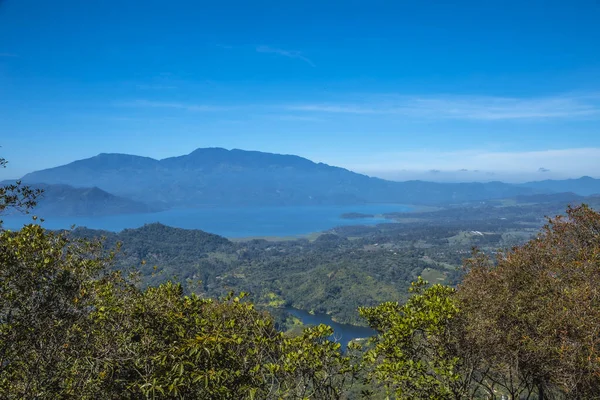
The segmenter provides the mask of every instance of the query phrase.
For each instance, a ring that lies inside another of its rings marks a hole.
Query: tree
[[[111,270],[113,254],[105,254],[99,242],[69,239],[64,233],[49,232],[37,225],[28,225],[16,232],[0,231],[0,398],[19,399],[103,398],[108,399],[173,398],[250,399],[340,399],[358,370],[350,361],[350,357],[341,354],[338,343],[327,340],[333,330],[323,325],[306,329],[300,336],[288,337],[276,330],[273,319],[243,299],[244,295],[217,300],[208,299],[195,295],[184,296],[181,285],[169,282],[141,290],[133,279]]]
[[[24,211],[26,212],[37,204],[37,198],[44,192],[40,189],[36,189],[22,185],[20,181],[16,181],[15,183],[2,186],[0,186],[0,215],[8,209],[15,209],[19,211]],[[8,163],[5,159],[0,157],[0,168],[5,168]],[[2,220],[0,220],[0,229],[2,226]]]
[[[330,327],[320,326],[304,330],[302,335],[289,338],[275,329],[274,322],[268,314],[257,311],[251,303],[243,301],[244,294],[237,297],[231,295],[221,301],[205,299],[195,295],[184,296],[181,285],[168,282],[162,285],[142,291],[133,291],[126,297],[110,295],[103,298],[91,316],[92,322],[87,342],[92,344],[80,364],[92,367],[88,375],[98,377],[91,393],[103,393],[104,398],[155,398],[266,399],[290,398],[340,399],[347,379],[353,377],[349,358],[341,355],[338,344],[325,340],[332,333]],[[112,284],[104,290],[112,291]]]
[[[374,308],[360,309],[361,313],[379,333],[365,361],[373,366],[371,376],[384,383],[401,398],[424,399],[520,398],[535,399],[600,399],[600,214],[585,206],[567,209],[567,216],[551,219],[538,236],[524,245],[499,254],[495,262],[479,251],[465,263],[466,275],[457,289],[438,285],[427,288],[421,278],[413,284],[413,295],[406,304],[386,303]]]
[[[99,246],[95,243],[83,241],[70,242],[64,235],[46,231],[37,225],[27,225],[17,232],[7,231],[0,232],[0,398],[58,398],[65,394],[74,394],[82,382],[78,371],[73,369],[73,356],[85,345],[83,331],[89,311],[94,305],[95,292],[91,289],[98,275],[105,267],[107,259],[99,256]]]
[[[600,399],[600,214],[585,206],[567,209],[567,216],[551,219],[537,238],[498,256],[495,264],[486,256],[478,254],[466,263],[468,272],[457,292],[458,301],[465,318],[469,341],[480,349],[488,366],[497,372],[495,382],[514,396],[535,391],[539,400],[554,395],[575,399]]]
[[[393,302],[384,303],[376,307],[359,309],[360,313],[379,334],[373,339],[374,347],[365,354],[365,362],[374,366],[370,376],[383,383],[401,399],[459,399],[470,398],[479,391],[478,387],[473,388],[472,382],[477,360],[464,350],[468,348],[461,340],[459,309],[454,298],[455,289],[439,284],[426,288],[427,282],[419,278],[410,289],[413,294],[404,305]]]

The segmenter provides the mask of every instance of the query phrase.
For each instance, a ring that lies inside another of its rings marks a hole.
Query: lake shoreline
[[[155,213],[132,214],[97,217],[50,217],[39,215],[44,221],[40,224],[48,230],[67,230],[74,226],[97,230],[104,230],[117,233],[127,229],[135,229],[148,224],[157,223],[176,228],[201,230],[205,232],[216,234],[232,240],[240,241],[257,239],[278,240],[293,240],[301,238],[315,239],[320,234],[339,226],[357,225],[357,221],[342,219],[342,213],[357,212],[382,216],[387,213],[409,213],[416,210],[410,206],[402,204],[371,204],[356,206],[324,206],[237,208],[226,207],[218,208],[209,207],[189,209],[176,209]],[[4,228],[9,229],[20,229],[23,225],[33,223],[31,215],[11,215],[4,217]],[[390,218],[380,218],[360,219],[359,225],[374,225],[393,222]]]
[[[281,307],[284,311],[301,320],[303,324],[308,326],[322,324],[328,325],[334,330],[334,334],[329,339],[337,341],[342,345],[342,349],[345,349],[350,342],[358,340],[365,340],[377,334],[377,332],[369,327],[361,326],[350,324],[336,322],[329,314],[317,313],[311,313],[308,311],[289,306]]]

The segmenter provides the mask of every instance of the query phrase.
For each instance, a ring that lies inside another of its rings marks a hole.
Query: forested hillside
[[[567,209],[567,216],[552,219],[536,238],[491,257],[492,247],[513,237],[523,222],[504,218],[496,233],[457,230],[460,220],[452,224],[400,223],[371,228],[344,228],[352,237],[333,231],[310,241],[271,242],[260,240],[235,243],[213,234],[166,227],[158,224],[107,236],[104,243],[84,238],[100,233],[82,230],[59,233],[46,231],[37,225],[27,225],[19,231],[0,230],[0,398],[62,399],[75,398],[348,399],[368,398],[431,399],[487,399],[516,398],[597,399],[600,392],[598,343],[599,295],[600,214],[585,206]],[[214,299],[215,293],[244,286],[255,290],[255,300],[260,307],[277,307],[283,302],[315,301],[338,318],[354,318],[341,302],[361,304],[359,314],[378,334],[364,344],[352,342],[343,354],[339,343],[330,340],[331,328],[321,325],[287,335],[278,330],[275,319],[244,299],[245,292]],[[39,193],[17,185],[2,188],[0,209],[33,207]],[[458,288],[437,283],[431,286],[421,278],[428,273],[435,283],[450,280],[451,261],[474,243],[483,249],[464,261],[464,275]],[[177,283],[155,271],[148,259],[185,273]],[[137,265],[125,273],[115,269],[128,263]],[[476,213],[468,222],[475,229],[480,228]],[[116,253],[110,250],[123,238],[123,248]],[[411,296],[399,294],[406,287]],[[199,275],[206,279],[197,286]]]
[[[543,225],[545,211],[559,213],[565,206],[554,203],[549,205],[499,206],[485,206],[420,213],[388,215],[400,221],[371,227],[358,225],[338,228],[311,238],[276,240],[255,239],[231,241],[219,236],[196,230],[185,230],[154,224],[117,233],[79,228],[70,233],[74,238],[104,237],[107,249],[123,243],[115,261],[118,267],[139,269],[144,284],[157,284],[167,279],[175,279],[191,290],[199,291],[208,296],[223,296],[231,290],[248,292],[255,303],[264,308],[291,306],[305,310],[330,314],[336,321],[364,324],[357,311],[359,306],[372,306],[391,299],[405,299],[411,282],[421,275],[434,282],[456,284],[462,273],[460,267],[474,245],[491,254],[499,249],[523,243]]]

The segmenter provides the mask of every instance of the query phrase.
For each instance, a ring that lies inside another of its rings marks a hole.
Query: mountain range
[[[595,179],[588,176],[584,176],[577,179],[553,180],[547,180],[532,182],[528,182],[522,185],[522,186],[535,189],[544,192],[571,192],[583,196],[587,196],[600,194],[600,179]]]
[[[582,196],[600,192],[600,180],[587,177],[573,180],[532,182],[517,185],[499,182],[479,183],[438,183],[422,181],[395,182],[367,176],[341,168],[311,161],[298,156],[219,148],[200,148],[187,155],[162,159],[123,154],[102,154],[53,168],[32,172],[21,178],[25,184],[46,184],[46,198],[63,204],[63,213],[94,213],[98,215],[122,212],[146,212],[159,209],[196,207],[208,205],[231,206],[281,206],[383,203],[438,205],[564,192],[568,191]],[[87,199],[89,206],[75,206],[82,199]]]

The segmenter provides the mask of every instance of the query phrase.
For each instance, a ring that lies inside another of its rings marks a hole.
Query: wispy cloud
[[[400,110],[396,109],[387,108],[383,106],[379,108],[376,106],[361,105],[341,104],[306,104],[302,105],[296,105],[286,106],[286,109],[293,111],[318,112],[323,113],[335,113],[358,114],[398,114]]]
[[[590,94],[586,95],[563,95],[548,97],[524,98],[513,98],[486,96],[450,96],[446,95],[432,96],[381,96],[372,101],[357,103],[323,103],[295,104],[286,106],[286,110],[319,113],[337,113],[363,115],[376,114],[396,115],[419,118],[434,118],[480,120],[486,121],[528,119],[571,118],[587,118],[600,116],[600,94]]]
[[[256,51],[260,53],[270,53],[294,59],[300,60],[308,64],[313,67],[317,66],[308,58],[298,51],[294,51],[275,48],[267,46],[256,46]]]
[[[451,96],[445,95],[433,96],[402,96],[398,95],[376,96],[363,96],[370,101],[350,103],[302,103],[282,105],[274,103],[268,104],[243,104],[222,106],[222,105],[201,104],[173,101],[158,101],[142,99],[117,103],[118,106],[134,107],[176,109],[197,112],[213,112],[234,110],[267,113],[278,120],[312,121],[325,120],[324,115],[374,115],[388,118],[399,117],[418,119],[434,119],[484,121],[492,122],[499,121],[566,119],[600,119],[600,94],[574,95],[565,94],[549,97],[515,98],[484,96]],[[140,86],[149,89],[171,89],[175,86]]]
[[[9,53],[4,53],[0,52],[0,57],[10,57],[14,58],[19,56],[17,54]]]
[[[136,100],[132,101],[115,103],[115,105],[122,107],[156,108],[175,109],[196,112],[218,112],[231,110],[235,108],[210,105],[181,103],[173,102],[165,102],[145,100]]]

